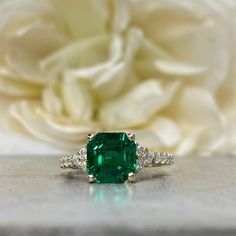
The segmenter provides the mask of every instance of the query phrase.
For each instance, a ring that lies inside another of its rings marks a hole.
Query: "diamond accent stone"
[[[154,152],[148,152],[146,156],[145,163],[145,165],[151,165],[153,163],[155,156]]]
[[[161,158],[161,153],[157,152],[156,151],[154,159],[154,163],[159,164],[160,164],[162,159]]]
[[[148,149],[146,148],[145,148],[137,143],[136,146],[137,144],[137,152],[136,150],[137,162],[136,160],[137,171],[138,171],[142,170],[145,166],[145,163],[147,158],[146,158],[148,153]]]
[[[153,162],[158,165],[172,165],[173,163],[173,154],[169,153],[161,152],[156,152],[154,153],[155,155]]]
[[[86,148],[81,148],[77,153],[64,157],[60,160],[60,164],[61,168],[69,168],[80,169],[84,171],[86,166],[86,161],[87,157]]]

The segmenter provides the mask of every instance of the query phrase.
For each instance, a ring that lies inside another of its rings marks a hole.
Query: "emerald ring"
[[[60,163],[61,168],[66,168],[79,169],[87,174],[90,183],[114,183],[135,182],[135,175],[145,167],[154,167],[173,164],[173,154],[160,152],[149,152],[148,149],[142,146],[135,141],[135,136],[133,133],[119,132],[100,132],[95,135],[93,134],[87,134],[88,141],[86,146],[80,149],[77,153],[61,158]]]

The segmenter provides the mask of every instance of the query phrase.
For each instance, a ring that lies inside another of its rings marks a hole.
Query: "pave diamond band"
[[[148,149],[138,144],[137,145],[137,153],[136,151],[137,159],[137,169],[138,171],[142,170],[145,167],[153,167],[165,165],[171,165],[174,163],[173,160],[173,155],[172,153],[160,152],[149,152]]]
[[[172,153],[162,152],[149,152],[148,149],[143,147],[138,144],[137,145],[137,153],[136,151],[137,159],[136,163],[137,165],[137,170],[139,171],[143,169],[145,167],[153,167],[165,165],[171,165],[174,163],[173,160],[173,155]],[[80,169],[85,172],[86,166],[87,152],[85,147],[81,148],[77,153],[63,157],[60,160],[60,167],[64,169],[68,168],[75,169]]]
[[[76,153],[71,155],[69,155],[64,157],[60,159],[60,167],[64,169],[66,168],[77,169],[82,169],[80,170],[85,171],[86,166],[87,152],[85,147],[81,149]]]
[[[86,173],[89,178],[89,182],[104,183],[122,183],[127,181],[133,182],[135,174],[146,167],[156,167],[166,165],[173,165],[173,153],[157,152],[151,152],[146,148],[135,142],[135,137],[133,133],[127,134],[124,132],[114,132],[116,133],[103,132],[95,135],[89,134],[88,137],[88,141],[87,145],[74,154],[66,156],[60,159],[60,166],[64,169],[66,168],[79,169]]]

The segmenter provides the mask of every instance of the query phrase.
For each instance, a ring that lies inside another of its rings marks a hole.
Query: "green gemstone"
[[[127,134],[123,132],[117,132],[113,133],[109,132],[103,132],[97,134],[92,140],[88,142],[87,147],[87,166],[86,170],[89,175],[93,175],[94,179],[96,183],[121,183],[125,182],[128,178],[128,174],[131,172],[136,173],[136,145],[134,141],[129,140]]]

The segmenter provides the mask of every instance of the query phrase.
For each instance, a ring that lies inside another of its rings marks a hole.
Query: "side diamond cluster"
[[[75,154],[66,156],[60,159],[60,167],[63,168],[67,168],[80,169],[84,171],[85,171],[86,167],[87,151],[85,147],[81,149],[76,153]]]
[[[172,153],[160,152],[149,152],[147,148],[145,148],[137,143],[137,152],[136,150],[137,162],[136,160],[137,171],[139,171],[148,166],[167,165],[172,165],[173,163],[173,155]]]

